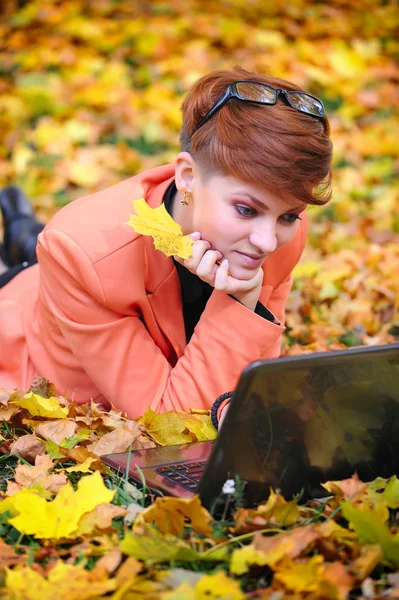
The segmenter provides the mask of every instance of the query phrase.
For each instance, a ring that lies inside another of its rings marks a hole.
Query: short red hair
[[[302,88],[282,79],[250,72],[240,67],[229,70],[216,70],[201,78],[193,85],[182,105],[183,123],[180,139],[182,151],[189,152],[205,174],[215,172],[233,176],[246,182],[261,185],[272,191],[278,190],[309,204],[323,205],[331,199],[331,175],[332,143],[329,136],[330,129],[327,117],[322,120],[299,112],[280,99],[275,106],[264,106],[242,102],[234,99],[230,100],[197,131],[190,141],[190,135],[207,112],[223,94],[230,83],[239,80],[255,80],[282,89],[306,92]]]

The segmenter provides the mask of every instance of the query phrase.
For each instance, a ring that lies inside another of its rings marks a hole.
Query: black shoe
[[[15,186],[8,186],[0,191],[0,207],[3,218],[4,232],[4,255],[8,266],[12,266],[21,264],[25,262],[37,262],[36,249],[37,237],[44,227],[35,217],[32,207],[22,190]]]

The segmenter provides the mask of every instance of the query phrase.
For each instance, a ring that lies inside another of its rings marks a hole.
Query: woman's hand
[[[263,270],[259,269],[251,280],[241,280],[233,278],[229,273],[229,265],[227,259],[223,259],[222,255],[219,251],[211,249],[211,245],[208,241],[200,239],[200,233],[194,233],[188,236],[195,240],[192,249],[193,254],[191,258],[185,259],[175,256],[175,260],[181,264],[198,277],[216,289],[231,295],[248,308],[254,311],[259,298],[263,279]]]

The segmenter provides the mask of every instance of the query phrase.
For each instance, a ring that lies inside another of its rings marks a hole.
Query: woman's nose
[[[259,229],[251,233],[250,237],[250,241],[253,246],[256,247],[259,253],[267,255],[275,251],[277,247],[277,239],[275,226],[272,225]]]

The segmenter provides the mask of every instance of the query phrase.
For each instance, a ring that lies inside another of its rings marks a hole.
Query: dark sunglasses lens
[[[323,105],[321,101],[317,99],[302,93],[289,93],[289,99],[292,106],[298,110],[320,117],[324,117],[324,109]]]
[[[271,88],[261,85],[254,83],[237,83],[236,88],[239,95],[242,99],[249,100],[256,102],[261,102],[267,104],[274,104],[276,100],[276,92]]]

